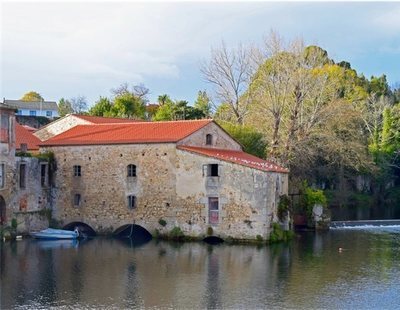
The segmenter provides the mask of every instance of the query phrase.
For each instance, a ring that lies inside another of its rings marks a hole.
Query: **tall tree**
[[[63,98],[62,97],[59,101],[58,106],[58,110],[59,114],[61,117],[74,112],[70,101]]]
[[[111,114],[112,104],[110,100],[108,98],[100,96],[99,100],[94,103],[96,104],[89,109],[89,114],[95,116],[108,116]]]
[[[80,95],[72,98],[69,100],[70,102],[74,113],[81,114],[87,111],[88,107],[86,97]]]
[[[211,101],[206,91],[199,91],[198,94],[197,98],[194,104],[194,108],[200,111],[204,116],[202,117],[209,118],[211,117]]]
[[[125,118],[142,119],[145,117],[145,105],[142,99],[135,95],[131,93],[123,93],[115,97],[114,100],[113,105],[111,109],[111,113],[113,116]]]
[[[33,91],[28,91],[30,92],[25,93],[20,100],[25,101],[44,101],[43,97],[37,92]]]
[[[211,60],[202,64],[200,70],[205,80],[214,86],[214,92],[219,103],[224,103],[230,105],[238,124],[243,124],[244,119],[248,112],[248,107],[251,97],[251,92],[248,91],[252,76],[255,69],[254,62],[254,58],[252,54],[252,49],[248,49],[240,44],[237,48],[229,50],[223,41],[221,47],[211,49]]]

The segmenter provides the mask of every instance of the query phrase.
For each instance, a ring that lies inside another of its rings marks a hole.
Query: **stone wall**
[[[188,210],[184,222],[192,222],[192,227],[184,226],[186,233],[200,234],[206,232],[208,227],[212,227],[214,234],[224,238],[229,237],[240,239],[255,239],[257,235],[268,238],[270,231],[271,221],[277,222],[277,205],[280,195],[287,194],[288,186],[288,174],[272,173],[266,172],[200,155],[195,154],[185,151],[177,150],[178,159],[176,168],[177,178],[176,190],[178,200],[183,205],[187,205],[184,209]],[[210,197],[217,197],[220,205],[219,216],[219,224],[209,224],[208,207]],[[218,177],[211,177],[206,175],[206,168],[207,164],[218,164]],[[191,211],[188,205],[192,204]],[[192,219],[194,214],[196,218]]]
[[[176,153],[175,144],[143,144],[139,145],[113,145],[66,147],[53,147],[57,166],[55,183],[56,190],[54,216],[64,224],[76,221],[84,222],[100,233],[108,233],[126,224],[136,223],[151,231],[155,229],[158,224],[158,219],[166,214],[173,204],[175,193],[175,176],[174,172]],[[136,208],[132,210],[128,208],[128,195],[136,195]],[[136,177],[127,177],[127,167],[131,164],[136,165]],[[81,176],[74,176],[74,166],[81,166]],[[80,194],[80,206],[75,205],[74,196]]]
[[[157,230],[166,234],[178,225],[187,236],[205,236],[209,227],[208,210],[208,197],[218,197],[221,208],[219,225],[211,225],[216,236],[244,239],[254,239],[258,234],[267,239],[270,229],[270,221],[276,221],[276,206],[279,195],[287,192],[287,174],[269,173],[246,167],[217,160],[183,151],[177,150],[175,144],[137,144],[133,145],[74,146],[52,147],[57,164],[54,217],[64,225],[74,222],[83,222],[89,225],[99,233],[109,233],[126,224],[136,223],[153,233]],[[220,176],[216,178],[204,177],[204,166],[210,163],[220,164]],[[136,177],[127,177],[127,167],[130,163],[136,165]],[[136,196],[136,208],[128,209],[128,195]],[[74,176],[74,166],[81,166],[81,176]],[[74,196],[80,194],[80,205],[75,205]],[[158,223],[161,218],[168,224],[164,227]]]
[[[216,123],[212,122],[210,123],[194,133],[178,142],[177,145],[184,145],[200,147],[211,147],[223,149],[242,150],[241,145],[232,138],[220,127]],[[211,133],[212,137],[212,145],[206,145],[206,135]]]
[[[42,141],[48,140],[49,139],[54,136],[63,132],[77,125],[87,124],[91,124],[88,122],[80,118],[73,115],[67,115],[55,121],[35,132],[34,135],[40,139]]]
[[[52,189],[50,186],[48,177],[49,171],[48,172],[49,166],[47,162],[40,161],[38,158],[30,157],[16,157],[14,173],[14,186],[13,193],[10,197],[9,202],[9,216],[18,220],[18,233],[28,233],[33,230],[39,230],[47,227],[49,223],[47,218],[44,214],[43,210],[51,210],[52,206]],[[21,179],[22,175],[21,165],[25,165],[25,184],[21,184]],[[45,174],[44,176],[43,185],[41,179],[41,173],[42,165],[44,165]]]
[[[10,109],[0,109],[0,128],[3,129],[2,135],[4,135],[4,140],[0,142],[0,164],[3,168],[4,177],[3,186],[0,185],[0,210],[4,216],[4,221],[3,225],[10,225],[12,216],[12,210],[10,202],[14,194],[16,182],[15,181],[15,119],[14,110]],[[7,132],[3,130],[8,129]],[[6,135],[8,139],[5,139]]]

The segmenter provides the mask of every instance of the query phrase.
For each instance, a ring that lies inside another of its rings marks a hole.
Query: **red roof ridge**
[[[262,159],[250,154],[240,150],[221,149],[215,148],[209,148],[181,145],[176,147],[182,150],[196,153],[202,155],[215,158],[249,167],[264,171],[275,172],[287,173],[290,171],[285,168],[270,161]]]

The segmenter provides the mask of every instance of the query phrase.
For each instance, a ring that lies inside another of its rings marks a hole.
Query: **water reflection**
[[[211,309],[236,308],[256,309],[261,308],[339,308],[343,309],[366,308],[396,308],[400,301],[397,289],[400,283],[400,232],[392,229],[388,231],[354,231],[337,230],[322,234],[307,233],[299,235],[292,244],[258,247],[246,245],[233,245],[222,244],[213,246],[202,243],[176,243],[151,241],[147,243],[138,243],[133,240],[122,240],[98,238],[81,243],[47,242],[32,240],[3,244],[1,248],[1,309],[21,308],[30,309],[46,309],[52,307],[85,308],[207,308]],[[339,247],[344,248],[342,252],[337,251]]]

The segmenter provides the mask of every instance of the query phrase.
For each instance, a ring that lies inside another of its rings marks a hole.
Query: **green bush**
[[[180,227],[174,227],[170,232],[169,236],[170,236],[171,239],[178,240],[183,238],[184,236],[184,235]]]
[[[163,219],[159,219],[158,223],[162,226],[165,227],[167,224],[167,222]]]
[[[256,239],[258,242],[262,242],[263,241],[263,237],[261,235],[257,235],[256,238]]]
[[[213,228],[209,226],[207,229],[207,234],[208,236],[212,236],[213,234]]]
[[[278,207],[277,210],[277,214],[280,221],[283,221],[288,214],[289,210],[290,212],[290,207],[291,203],[289,197],[286,195],[281,195],[279,201]]]
[[[286,242],[290,241],[293,237],[294,235],[293,231],[284,231],[278,223],[273,223],[272,226],[272,230],[269,238],[269,242],[272,243],[282,242]]]

